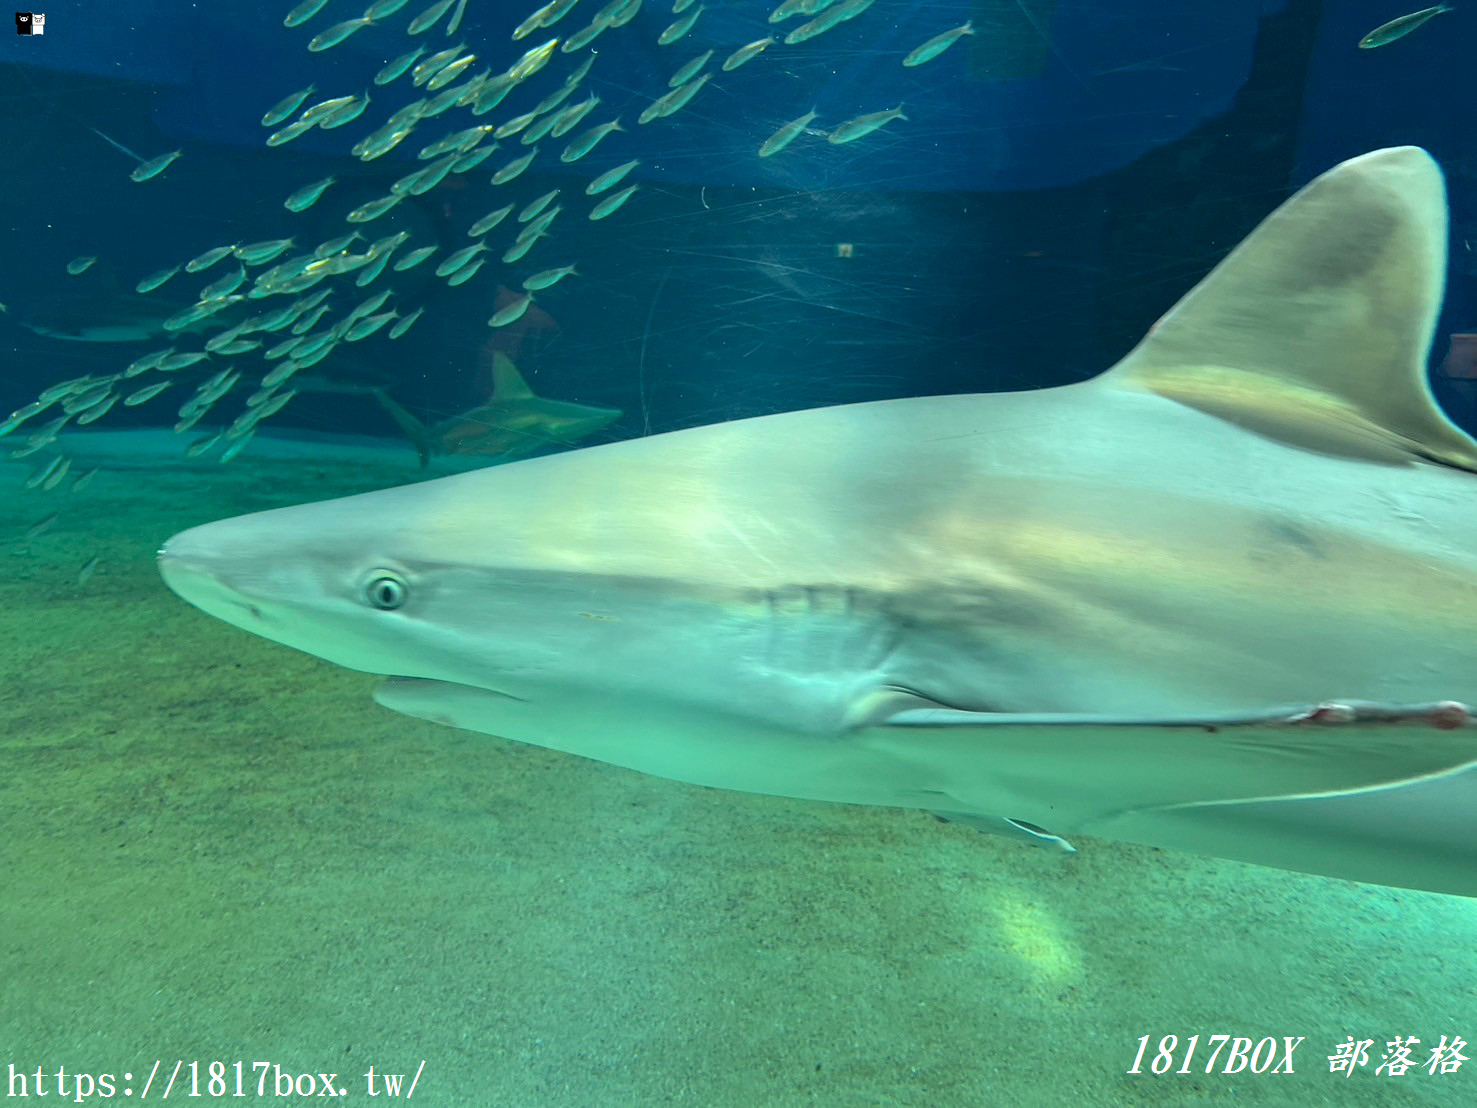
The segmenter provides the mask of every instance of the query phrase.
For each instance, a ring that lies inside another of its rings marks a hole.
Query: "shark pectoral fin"
[[[384,389],[375,387],[370,390],[375,397],[406,435],[416,450],[423,468],[429,464],[431,453],[430,437],[428,427],[387,394]]]
[[[942,822],[960,824],[985,833],[1003,836],[1037,847],[1049,847],[1065,853],[1076,853],[1076,848],[1065,839],[1028,822],[1004,817],[984,816],[957,812],[935,811],[933,815]]]
[[[1314,706],[1190,718],[1128,719],[1074,715],[1001,715],[950,710],[911,709],[865,731],[864,742],[910,768],[909,772],[932,781],[963,808],[985,812],[1012,811],[1069,832],[1122,813],[1180,805],[1348,794],[1431,778],[1477,765],[1477,723],[1466,706],[1450,701],[1406,706],[1342,701]]]
[[[1186,805],[1124,813],[1089,828],[1092,834],[1322,875],[1470,897],[1477,896],[1477,769],[1384,788],[1328,797],[1294,798],[1257,802]]]
[[[493,690],[449,682],[417,678],[389,677],[379,683],[373,691],[373,699],[381,706],[405,715],[456,728],[497,735],[508,721],[510,712],[523,702],[519,698]]]
[[[1447,211],[1441,172],[1429,155],[1416,147],[1399,147],[1352,159],[1323,174],[1282,205],[1154,326],[1138,346],[1096,382],[1151,391],[1278,441],[1328,453],[1396,463],[1422,458],[1477,472],[1477,444],[1441,413],[1426,384],[1426,359],[1442,298],[1447,248]]]

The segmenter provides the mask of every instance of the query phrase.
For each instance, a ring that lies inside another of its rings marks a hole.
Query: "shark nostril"
[[[263,616],[261,610],[254,604],[248,606],[249,614],[255,619],[259,621],[263,620]]]

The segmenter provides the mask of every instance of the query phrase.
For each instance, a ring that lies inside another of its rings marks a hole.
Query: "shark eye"
[[[370,605],[380,610],[392,610],[400,608],[406,600],[407,590],[405,582],[396,576],[380,575],[370,580],[366,586],[365,595]]]

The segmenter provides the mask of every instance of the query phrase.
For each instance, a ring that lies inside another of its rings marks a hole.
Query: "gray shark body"
[[[379,703],[415,716],[706,785],[830,801],[925,808],[1042,837],[1093,835],[1377,882],[1477,896],[1477,729],[1461,704],[1477,698],[1477,445],[1437,411],[1425,383],[1424,361],[1443,287],[1446,209],[1439,170],[1421,150],[1399,147],[1339,165],[1287,202],[1105,375],[1078,385],[1026,393],[908,399],[781,414],[606,445],[381,492],[208,524],[172,538],[159,555],[164,578],[179,595],[225,621],[348,667],[386,675]]]
[[[93,343],[132,343],[167,339],[175,335],[200,333],[221,324],[219,317],[205,317],[171,330],[164,323],[185,306],[165,299],[118,291],[107,291],[93,294],[76,294],[49,302],[32,314],[17,313],[0,304],[5,317],[37,335],[65,341]]]

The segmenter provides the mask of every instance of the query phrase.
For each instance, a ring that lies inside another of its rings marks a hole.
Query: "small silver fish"
[[[670,116],[685,106],[711,78],[712,74],[705,73],[694,81],[673,90],[662,96],[641,112],[637,123],[645,124],[659,118]]]
[[[365,17],[374,20],[384,19],[394,14],[404,7],[408,0],[376,0],[363,13]]]
[[[601,102],[598,96],[591,94],[587,99],[566,109],[558,115],[552,128],[549,133],[551,137],[558,138],[562,137],[576,126]]]
[[[263,377],[261,383],[264,389],[273,388],[291,377],[300,367],[296,362],[288,361],[277,367]],[[288,340],[295,345],[301,343],[301,339]]]
[[[574,263],[573,264],[545,270],[534,274],[523,281],[521,286],[527,291],[532,292],[539,291],[553,286],[565,277],[572,275],[578,276]]]
[[[327,99],[317,103],[304,110],[299,118],[298,122],[315,124],[336,113],[341,109],[353,103],[357,98],[353,95],[345,95]]]
[[[559,40],[554,38],[528,50],[506,73],[512,81],[521,83],[542,69],[549,61]]]
[[[373,160],[391,151],[413,132],[415,125],[392,125],[387,124],[363,139],[353,147],[352,152],[363,161]]]
[[[434,75],[426,84],[427,91],[438,91],[450,84],[477,60],[477,54],[468,54],[448,64]]]
[[[78,588],[86,586],[95,573],[100,564],[100,555],[95,555],[82,565],[78,573],[77,582]]]
[[[402,199],[400,195],[390,194],[362,205],[349,213],[346,217],[347,221],[355,223],[369,222],[380,217],[398,204]]]
[[[444,136],[422,148],[417,155],[418,160],[428,160],[451,151],[462,153],[475,147],[496,130],[494,124],[463,129]]]
[[[284,202],[283,206],[288,210],[294,212],[302,212],[313,206],[336,180],[333,175],[304,186],[292,193]]]
[[[514,209],[515,204],[511,204],[491,212],[477,220],[468,230],[467,234],[471,237],[480,237],[501,223]]]
[[[164,359],[175,353],[175,348],[171,347],[139,357],[127,367],[123,375],[124,379],[130,379],[157,367]]]
[[[679,68],[668,80],[668,88],[675,89],[685,84],[705,66],[715,53],[714,49],[709,49],[705,53],[694,58]]]
[[[427,46],[423,44],[414,50],[403,54],[385,65],[382,69],[378,71],[373,79],[375,85],[382,86],[390,83],[399,78],[417,62],[427,50]]]
[[[476,96],[471,105],[473,116],[482,116],[498,107],[517,83],[513,81],[505,73],[491,78]]]
[[[67,264],[66,269],[67,273],[74,276],[80,275],[92,266],[97,260],[96,256],[82,256],[72,260]]]
[[[959,27],[946,31],[931,38],[907,54],[901,63],[905,67],[914,67],[924,64],[940,55],[962,37],[974,35],[972,20]]]
[[[368,298],[350,311],[344,323],[351,324],[357,320],[371,315],[386,303],[392,294],[390,290],[385,290]]]
[[[449,36],[455,34],[459,28],[465,11],[467,0],[458,0],[457,6],[444,32]]]
[[[492,185],[501,185],[516,178],[527,169],[538,153],[538,148],[536,147],[528,153],[506,164],[496,172],[491,179]]]
[[[29,490],[38,488],[65,464],[69,466],[70,460],[62,455],[57,455],[45,466],[33,473],[26,481],[26,486]]]
[[[225,464],[229,462],[242,452],[253,436],[254,431],[238,438],[223,452],[219,459],[220,464]]]
[[[734,51],[722,64],[721,69],[725,72],[730,72],[745,64],[775,42],[775,38],[771,36],[750,43]]]
[[[409,35],[418,35],[431,28],[450,8],[454,0],[437,0],[413,19],[406,30]]]
[[[236,247],[234,253],[237,259],[248,265],[256,265],[263,264],[276,258],[293,246],[295,240],[291,238],[275,239]]]
[[[828,135],[827,141],[832,144],[842,144],[854,141],[874,132],[894,119],[907,120],[900,104],[897,108],[865,114],[841,124]]]
[[[210,301],[230,294],[236,291],[245,280],[247,275],[244,267],[238,267],[237,272],[228,274],[214,282],[200,292],[200,301]]]
[[[337,24],[316,36],[308,43],[308,51],[313,52],[321,52],[341,43],[363,28],[371,25],[373,20],[363,16]]]
[[[212,353],[218,352],[224,347],[235,341],[242,333],[243,325],[238,325],[216,335],[209,339],[205,344],[205,351]]]
[[[41,491],[50,491],[55,489],[65,478],[71,467],[71,458],[63,458],[60,465],[40,484]],[[86,417],[78,421],[79,423],[86,422]]]
[[[875,0],[844,0],[840,4],[826,9],[814,19],[787,34],[784,41],[788,46],[811,39],[861,14],[872,4]]]
[[[393,269],[397,272],[403,272],[417,266],[436,252],[436,246],[427,246],[411,251],[394,264]],[[512,210],[510,205],[508,210]]]
[[[450,63],[461,51],[465,47],[465,42],[460,42],[456,45],[440,51],[429,56],[417,64],[412,72],[412,84],[418,88],[424,86],[440,69]]]
[[[816,14],[817,10],[816,6],[804,0],[785,0],[768,15],[768,22],[772,24],[782,22],[794,16],[805,14]],[[826,2],[822,7],[830,5]]]
[[[265,360],[278,360],[293,352],[295,348],[301,344],[302,336],[291,336],[264,352],[263,356]],[[274,384],[291,374],[289,373],[273,377],[283,373],[284,367],[279,367],[269,373],[263,380],[264,385]]]
[[[1438,5],[1397,18],[1374,29],[1361,39],[1358,44],[1360,49],[1373,49],[1395,41],[1406,36],[1420,27],[1437,15],[1454,10],[1452,6],[1444,1]]]
[[[283,21],[284,26],[290,28],[298,26],[311,19],[326,6],[327,0],[303,0],[287,14]]]
[[[460,174],[477,167],[499,149],[495,143],[472,151],[459,156],[452,166],[452,172]]]
[[[120,398],[118,394],[111,394],[101,402],[89,407],[86,411],[79,414],[77,421],[78,425],[86,425],[101,419],[117,402]],[[48,484],[47,488],[54,487]]]
[[[640,163],[638,159],[634,159],[601,173],[586,186],[585,191],[587,195],[594,196],[607,190],[618,183]]]
[[[513,245],[502,255],[502,261],[506,264],[512,264],[522,259],[532,248],[541,236],[537,233],[527,234],[527,228],[524,233],[520,235]]]
[[[550,26],[562,19],[574,6],[577,0],[551,0],[524,20],[514,32],[512,37],[515,41],[520,40],[537,29]]]
[[[422,195],[441,183],[459,159],[459,155],[454,152],[443,156],[430,164],[421,171],[415,181],[407,184],[403,192],[412,195]]]
[[[303,102],[316,91],[316,84],[311,84],[305,88],[292,93],[285,97],[264,114],[261,122],[264,127],[275,127],[297,111]]]
[[[352,122],[364,113],[370,102],[370,96],[366,93],[360,97],[355,98],[348,104],[319,121],[319,127],[324,130],[336,129]]]
[[[186,352],[168,356],[162,360],[157,367],[161,372],[172,372],[189,367],[207,359],[208,355],[202,352]]]
[[[479,259],[459,269],[448,277],[447,281],[448,287],[456,287],[472,279],[484,264],[485,259]]]
[[[216,432],[198,439],[186,447],[184,453],[185,458],[195,458],[204,454],[216,446],[223,438],[223,432]],[[181,432],[178,424],[175,432]]]
[[[539,216],[550,203],[559,195],[560,189],[554,188],[527,204],[517,217],[518,223],[527,223]]]
[[[618,118],[610,122],[592,127],[571,141],[560,155],[560,161],[567,164],[578,160],[588,154],[611,132],[624,130]]]
[[[611,195],[602,200],[590,211],[588,218],[593,221],[601,220],[612,214],[621,208],[639,188],[639,185],[630,185],[619,192]]]
[[[359,341],[375,333],[391,320],[397,317],[398,313],[393,310],[376,315],[356,320],[348,329],[344,337],[349,342]]]
[[[394,324],[388,334],[389,339],[397,339],[407,332],[410,328],[421,316],[426,309],[422,305],[409,315],[403,317]]]
[[[173,380],[167,380],[141,388],[130,394],[124,400],[124,405],[129,407],[141,405],[158,395],[173,384]]]
[[[185,264],[185,271],[193,274],[209,268],[234,252],[236,244],[214,248],[206,251]]]
[[[325,259],[342,252],[355,242],[363,239],[362,233],[355,231],[348,234],[326,241],[315,248],[313,254],[316,259]]]
[[[518,233],[518,240],[542,237],[552,223],[562,211],[562,206],[557,206],[528,222]]]
[[[480,241],[469,246],[459,249],[438,265],[435,271],[437,277],[447,277],[466,264],[476,255],[489,249],[484,243]]]
[[[805,131],[813,120],[817,118],[819,112],[812,110],[804,115],[785,123],[770,136],[758,149],[759,158],[769,157],[783,150]]]
[[[279,411],[297,395],[297,390],[289,390],[289,391],[277,394],[257,407],[258,419],[264,419]]]
[[[298,120],[269,136],[266,141],[267,145],[274,147],[284,144],[312,130],[315,123]]]
[[[140,280],[136,286],[136,292],[143,294],[158,288],[168,281],[179,272],[182,267],[178,265],[170,268],[157,271]]]
[[[355,280],[356,286],[362,288],[366,287],[379,277],[390,261],[391,253],[386,252],[361,270]]]
[[[664,29],[658,37],[658,45],[668,45],[677,41],[686,36],[691,30],[704,10],[703,6],[699,5]]]
[[[131,181],[139,182],[147,181],[159,175],[182,154],[182,150],[176,150],[148,160],[136,167],[130,174]]]
[[[47,531],[56,523],[59,518],[60,513],[54,513],[31,526],[25,533],[25,539],[30,540],[38,537]]]
[[[532,293],[526,293],[498,311],[487,321],[489,326],[495,328],[505,326],[518,320],[526,313],[534,298]]]
[[[560,49],[562,53],[571,53],[580,49],[592,42],[607,29],[608,25],[597,18],[588,25],[575,33],[565,40]]]

